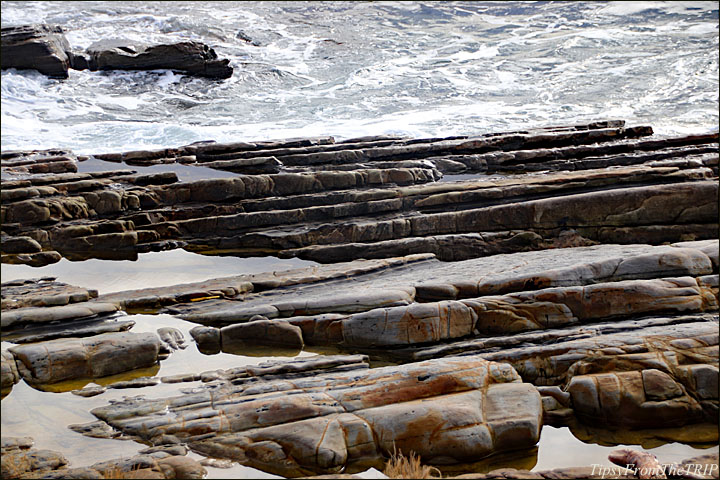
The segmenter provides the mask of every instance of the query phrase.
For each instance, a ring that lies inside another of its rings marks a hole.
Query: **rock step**
[[[687,233],[699,234],[703,238],[712,238],[713,228],[693,228],[692,224],[713,225],[717,218],[717,203],[712,200],[717,197],[717,182],[713,180],[684,183],[622,188],[561,196],[452,212],[399,216],[383,218],[357,218],[343,222],[306,224],[265,230],[218,238],[213,243],[204,238],[202,243],[220,248],[261,248],[271,251],[295,249],[311,245],[326,245],[352,243],[370,243],[412,237],[480,232],[503,232],[515,230],[528,230],[541,234],[559,229],[574,229],[588,239],[602,241],[607,239],[604,229],[612,231],[624,228],[657,227],[647,232],[651,244],[682,240],[674,226],[688,225]],[[614,235],[613,241],[623,241],[621,235]]]
[[[626,241],[630,236],[647,244],[716,237],[716,206],[703,201],[716,194],[708,184],[714,182],[717,155],[706,151],[717,135],[698,135],[655,140],[616,139],[631,130],[613,122],[456,139],[402,140],[403,145],[362,149],[370,160],[364,167],[375,164],[390,167],[394,162],[382,161],[383,149],[431,149],[428,159],[398,160],[405,168],[315,171],[300,173],[257,174],[181,183],[173,173],[142,175],[132,173],[33,175],[30,180],[10,180],[12,188],[2,188],[3,261],[39,265],[58,261],[59,256],[75,259],[93,258],[134,259],[138,253],[184,247],[200,252],[224,250],[247,256],[261,253],[319,259],[348,260],[362,256],[364,243],[373,257],[415,252],[434,252],[445,259],[557,246]],[[488,158],[514,156],[521,161],[582,155],[605,147],[630,149],[630,154],[576,159],[574,163],[600,158],[614,164],[612,168],[445,183],[435,183],[440,174],[432,165],[445,170],[468,168],[456,160],[493,164]],[[227,148],[264,152],[263,156],[238,160],[244,167],[281,168],[279,162],[256,144],[225,147],[204,143],[193,146],[215,153]],[[336,147],[330,137],[260,144],[287,149]],[[513,242],[480,243],[474,234],[510,236],[509,232],[525,232]],[[19,161],[34,156],[57,156],[59,150],[7,154],[6,161]],[[455,149],[484,148],[491,144],[493,152],[466,154]],[[641,165],[618,167],[625,157],[648,161]],[[123,153],[125,160],[142,159],[147,154],[140,151]],[[98,224],[125,222],[120,230],[106,230]],[[156,150],[158,158],[181,153],[178,149]],[[435,148],[452,148],[451,156],[437,157]],[[305,153],[301,155],[328,155],[350,150]],[[590,144],[558,146],[554,144],[586,142]],[[530,146],[537,150],[516,150]]]
[[[556,328],[577,324],[636,317],[656,313],[681,313],[718,311],[717,280],[712,275],[698,278],[686,277],[643,280],[628,280],[577,287],[558,287],[498,296],[486,296],[458,301],[448,300],[426,303],[415,303],[416,289],[366,290],[347,296],[339,291],[335,296],[317,297],[300,301],[284,300],[243,307],[232,301],[218,300],[168,307],[163,311],[189,321],[206,325],[223,326],[215,336],[222,350],[231,353],[234,343],[251,338],[254,344],[284,343],[318,345],[339,345],[349,348],[374,348],[434,343],[477,335],[505,335],[523,331]],[[270,328],[277,330],[272,336],[248,333]]]

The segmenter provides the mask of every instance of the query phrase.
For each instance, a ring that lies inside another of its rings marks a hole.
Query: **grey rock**
[[[87,51],[90,58],[89,63],[91,69],[106,70],[145,70],[168,69],[192,75],[220,79],[229,78],[232,74],[233,68],[229,66],[229,60],[220,60],[213,49],[202,43],[191,41],[157,45],[140,45],[121,40],[106,40],[92,44]]]

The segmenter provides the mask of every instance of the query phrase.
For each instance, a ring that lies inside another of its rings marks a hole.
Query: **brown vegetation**
[[[402,451],[394,451],[386,465],[384,471],[385,475],[391,478],[406,479],[423,479],[442,478],[441,472],[435,467],[425,465],[421,465],[421,458],[411,451],[408,457],[403,456]]]

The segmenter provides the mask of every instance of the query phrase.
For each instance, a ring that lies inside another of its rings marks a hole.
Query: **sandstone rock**
[[[62,305],[87,301],[98,296],[96,290],[90,290],[58,282],[53,277],[39,279],[21,280],[2,283],[2,310],[24,307],[42,307]]]
[[[57,306],[45,308],[39,307],[34,307],[20,308],[4,312],[2,316],[2,328],[14,328],[20,325],[27,324],[48,323],[52,322],[65,321],[89,317],[100,314],[114,313],[119,309],[115,304],[98,302],[83,302],[72,305]]]
[[[217,55],[213,49],[201,43],[192,41],[149,46],[145,45],[135,45],[128,41],[116,40],[107,40],[92,44],[88,49],[91,69],[106,70],[144,70],[169,69],[192,75],[220,79],[229,78],[232,74],[233,68],[229,66],[229,60],[219,60]]]
[[[197,326],[199,327],[193,327],[190,331],[191,336],[192,336],[201,352],[209,354],[219,353],[222,348],[221,344],[220,329],[209,327]]]
[[[183,456],[172,456],[158,460],[158,465],[163,472],[166,478],[187,479],[203,479],[207,474],[207,470],[197,461],[191,458]]]
[[[32,253],[39,252],[43,249],[38,242],[31,238],[26,236],[14,237],[3,236],[1,245],[3,253]]]
[[[567,391],[571,394],[574,411],[586,421],[593,422],[600,422],[607,425],[620,425],[641,428],[660,424],[666,426],[679,426],[689,423],[696,422],[702,418],[702,408],[696,400],[685,393],[683,389],[669,375],[654,369],[649,370],[572,376]]]
[[[3,452],[1,459],[2,464],[1,469],[3,478],[17,478],[28,473],[46,473],[51,470],[55,470],[68,463],[64,456],[56,452],[48,450],[42,450],[31,449],[27,450],[13,450],[9,452]]]
[[[16,343],[32,343],[60,338],[77,337],[88,337],[104,333],[129,331],[136,323],[131,320],[124,320],[123,317],[102,317],[100,318],[94,318],[75,320],[69,323],[49,324],[40,324],[36,326],[26,326],[21,329],[10,330],[2,335],[2,340]]]
[[[184,337],[181,331],[176,328],[170,327],[163,327],[159,329],[158,328],[157,333],[163,343],[167,345],[170,350],[175,350],[182,349],[186,348],[185,341]]]
[[[352,370],[331,375],[305,375],[290,381],[281,378],[258,383],[237,378],[230,383],[214,384],[212,392],[205,390],[179,397],[152,401],[137,399],[93,410],[95,415],[124,432],[150,439],[170,433],[184,439],[193,450],[215,457],[233,459],[249,465],[280,473],[296,475],[303,471],[337,471],[349,462],[376,457],[391,452],[393,440],[405,450],[411,448],[427,459],[477,458],[504,450],[530,447],[537,441],[542,413],[540,398],[533,386],[519,383],[516,373],[505,365],[455,359],[367,370]],[[152,413],[167,408],[177,413],[172,417],[156,417]],[[213,406],[206,404],[210,394],[213,398]],[[184,405],[182,413],[175,408]]]
[[[81,339],[61,339],[13,347],[8,350],[16,357],[19,372],[25,381],[35,384],[56,383],[64,380],[88,377],[93,378],[101,377],[157,364],[160,342],[156,335],[149,333],[125,333],[109,333]]]
[[[13,355],[8,350],[3,350],[2,353],[0,367],[0,387],[4,393],[20,380],[20,375],[17,369]]]
[[[459,302],[445,301],[433,304],[421,304],[372,310],[352,315],[342,321],[343,344],[350,346],[378,346],[435,342],[472,335],[477,317],[472,309]]]
[[[609,456],[609,460],[617,465],[627,468],[629,465],[638,470],[637,478],[644,479],[665,479],[667,478],[664,472],[664,468],[658,461],[657,457],[649,452],[633,450],[634,449],[620,449],[612,452]]]

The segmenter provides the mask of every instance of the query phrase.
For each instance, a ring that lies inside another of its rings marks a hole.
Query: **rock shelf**
[[[593,429],[610,428],[601,442],[620,444],[645,438],[708,443],[717,442],[719,284],[717,134],[656,139],[649,127],[627,127],[619,120],[591,124],[464,137],[417,139],[384,136],[335,141],[332,137],[229,143],[202,142],[178,148],[94,155],[96,160],[125,165],[105,172],[77,173],[77,164],[86,158],[61,150],[2,153],[2,262],[42,265],[65,259],[135,259],[139,253],[177,248],[213,254],[273,255],[317,260],[318,266],[103,294],[45,277],[2,283],[2,340],[14,344],[2,350],[2,394],[7,395],[22,381],[36,389],[72,391],[78,402],[87,402],[97,421],[69,426],[75,434],[107,439],[132,439],[152,446],[135,457],[73,470],[58,452],[31,451],[27,438],[3,442],[3,465],[24,455],[25,475],[101,476],[109,469],[140,470],[157,478],[202,475],[203,469],[186,456],[188,449],[215,462],[236,462],[287,477],[346,472],[380,464],[396,448],[420,455],[425,464],[470,463],[514,451],[531,452],[544,424],[568,428],[582,436]],[[157,373],[168,356],[239,354],[259,348],[319,352],[323,354],[203,371],[190,361],[184,371]],[[184,182],[173,172],[145,174],[138,170],[154,164],[200,166],[235,172],[233,177]],[[138,312],[188,321],[194,326],[134,332]],[[580,468],[529,473],[538,478],[588,473]],[[476,179],[438,183],[444,174],[475,173]],[[108,402],[101,401],[119,389],[142,394]],[[508,470],[497,473],[502,479],[528,473]],[[102,385],[76,385],[103,377]]]
[[[182,247],[192,251],[250,256],[262,254],[336,263],[361,258],[385,258],[418,253],[435,253],[441,260],[452,261],[493,254],[601,243],[661,243],[717,238],[717,133],[664,139],[636,140],[652,133],[651,127],[625,127],[621,120],[590,124],[478,136],[423,139],[369,138],[337,142],[331,137],[277,141],[217,144],[211,141],[169,149],[94,155],[98,159],[136,165],[179,163],[226,169],[239,173],[235,177],[182,182],[171,172],[146,175],[127,170],[76,174],[76,155],[64,151],[5,152],[1,161],[5,178],[2,193],[3,261],[37,266],[58,261],[62,257],[78,260],[86,258],[133,259],[140,253]],[[503,172],[509,175],[456,182],[435,182],[448,171],[456,172]],[[526,175],[539,169],[546,173]],[[40,171],[64,173],[33,174]]]

